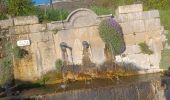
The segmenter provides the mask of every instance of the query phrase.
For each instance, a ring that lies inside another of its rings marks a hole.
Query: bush
[[[104,20],[100,23],[99,28],[99,32],[100,36],[105,43],[107,45],[114,55],[120,54],[121,53],[125,50],[125,46],[123,36],[122,30],[120,26],[113,18],[109,18],[109,19]]]
[[[7,0],[6,3],[8,14],[12,16],[24,16],[31,15],[35,14],[35,7],[33,2],[31,1],[33,0]]]
[[[151,55],[152,53],[153,55],[153,51],[149,49],[148,45],[144,42],[142,43],[139,44],[139,45],[142,52],[142,53]]]
[[[36,14],[38,17],[40,22],[43,23],[49,22],[52,21],[56,21],[65,20],[69,14],[68,11],[67,11],[63,9],[47,9],[46,11],[42,9],[38,8],[36,8]]]
[[[55,65],[57,72],[60,73],[62,72],[63,62],[61,59],[57,59],[59,60],[56,60]]]

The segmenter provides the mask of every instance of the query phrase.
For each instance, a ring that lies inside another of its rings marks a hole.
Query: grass
[[[169,63],[170,59],[170,50],[163,50],[161,53],[162,58],[160,64],[160,68],[163,69],[168,70],[170,67],[170,61]]]
[[[96,13],[98,15],[103,15],[114,14],[114,10],[113,10],[110,8],[103,7],[97,6],[91,6],[90,9]]]
[[[150,55],[153,54],[153,51],[149,49],[148,45],[144,42],[142,43],[139,44],[139,45],[142,52],[142,53]]]
[[[170,31],[170,9],[165,9],[167,10],[159,10],[160,14],[161,23],[164,27],[165,29]],[[167,41],[170,46],[170,33],[166,35],[168,36],[167,37],[168,41]]]
[[[165,29],[170,31],[170,9],[165,9],[167,10],[159,10],[160,14],[161,23],[164,27]]]

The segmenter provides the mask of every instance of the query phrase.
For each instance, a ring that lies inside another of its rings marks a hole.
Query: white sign
[[[31,44],[30,40],[20,40],[18,41],[17,42],[17,46],[26,46],[31,45]]]

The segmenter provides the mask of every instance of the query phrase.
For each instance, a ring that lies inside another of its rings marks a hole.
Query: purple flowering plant
[[[99,32],[100,36],[105,43],[107,45],[114,55],[117,55],[121,53],[125,50],[125,45],[123,37],[123,33],[120,25],[119,25],[114,18],[109,18],[104,20],[100,23],[99,28]]]

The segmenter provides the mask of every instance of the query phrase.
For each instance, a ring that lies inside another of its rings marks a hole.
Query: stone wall
[[[163,39],[164,35],[162,34],[163,30],[162,26],[160,24],[160,19],[159,12],[158,10],[144,11],[143,10],[143,6],[140,4],[136,4],[134,5],[120,6],[116,11],[116,18],[122,27],[122,28],[124,35],[126,46],[126,50],[124,53],[125,56],[124,57],[118,56],[116,58],[117,62],[121,63],[122,61],[125,63],[130,63],[136,65],[138,68],[143,69],[158,69],[161,57],[161,51],[163,48],[162,42],[164,41]],[[154,53],[152,55],[144,54],[142,53],[138,44],[143,42],[147,42],[146,43],[149,47]]]
[[[37,79],[47,72],[55,69],[55,61],[58,59],[64,59],[63,54],[60,45],[63,42],[68,44],[66,45],[72,49],[66,49],[67,54],[66,54],[69,65],[76,64],[82,64],[83,52],[83,47],[82,42],[86,41],[90,44],[89,53],[90,60],[98,66],[104,63],[106,59],[104,52],[105,45],[101,38],[100,38],[98,30],[98,26],[102,20],[111,17],[111,15],[98,16],[92,11],[88,9],[81,8],[74,11],[68,16],[66,20],[62,21],[58,21],[45,24],[39,24],[38,18],[34,16],[21,17],[17,17],[12,19],[0,21],[0,25],[1,29],[9,29],[9,33],[11,37],[13,44],[13,48],[15,47],[18,40],[30,40],[32,45],[21,47],[21,48],[29,52],[23,59],[14,58],[14,73],[15,79],[26,81],[32,81]],[[115,60],[119,63],[123,62],[132,64],[141,69],[149,69],[153,68],[155,69],[159,69],[159,64],[161,57],[162,44],[161,33],[162,32],[160,23],[159,14],[158,10],[148,11],[143,11],[142,5],[138,4],[139,5],[120,6],[116,12],[116,19],[120,24],[124,33],[124,37],[126,44],[126,50],[124,53],[127,57],[117,56]],[[142,54],[138,44],[145,41],[154,52],[153,55]]]

